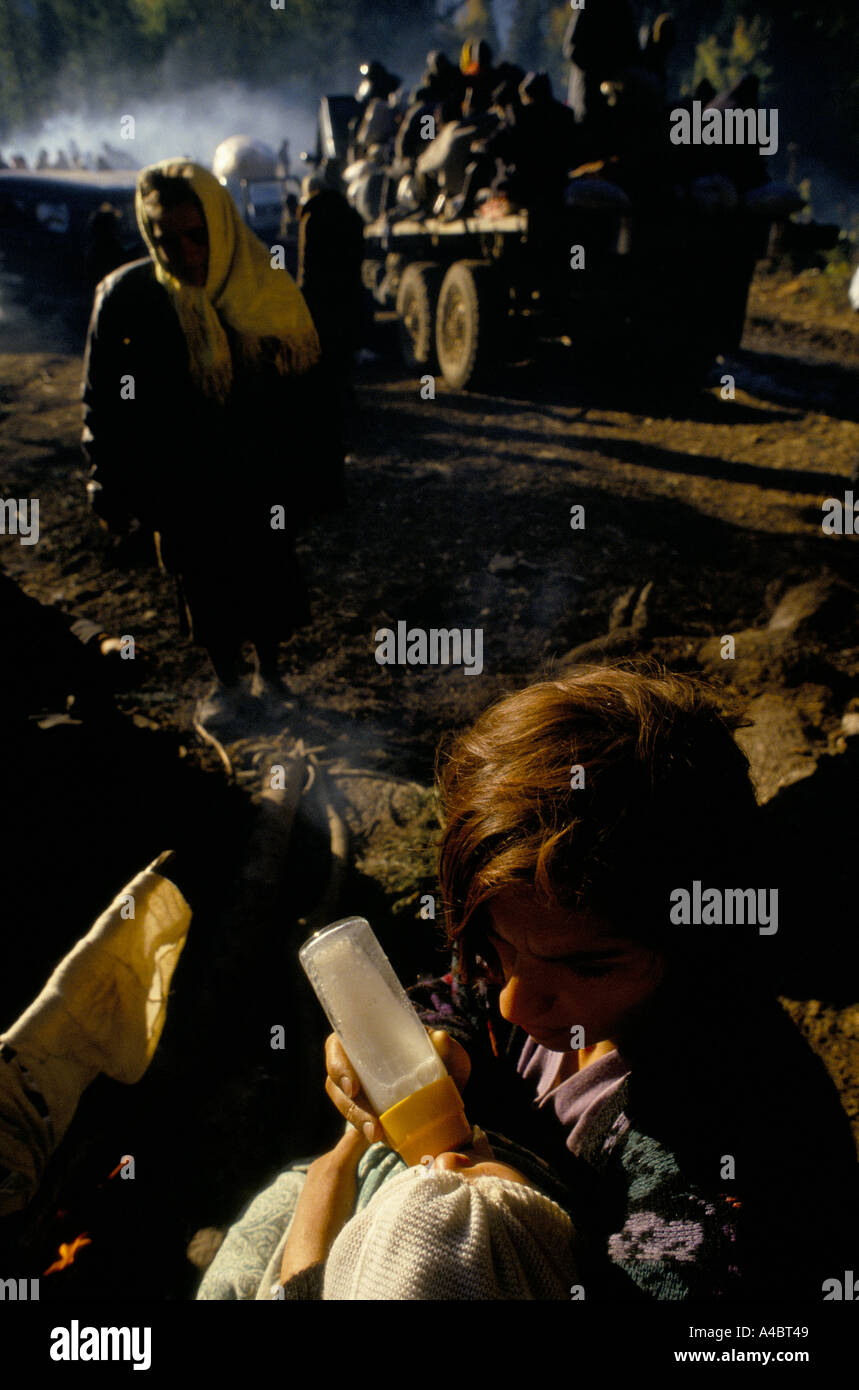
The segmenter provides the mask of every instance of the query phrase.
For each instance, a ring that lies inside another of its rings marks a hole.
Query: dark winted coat
[[[312,193],[302,207],[299,218],[299,255],[298,284],[306,301],[318,333],[324,358],[335,370],[347,367],[359,344],[362,329],[363,303],[362,264],[364,252],[363,221],[360,215],[337,190],[325,188]]]
[[[197,641],[285,638],[306,618],[306,605],[294,551],[293,532],[313,504],[312,490],[324,469],[325,440],[312,437],[310,426],[319,385],[315,371],[296,379],[280,375],[271,361],[251,369],[243,365],[234,335],[227,328],[234,364],[234,383],[226,405],[210,401],[191,379],[186,342],[168,292],[156,279],[154,263],[147,258],[116,271],[99,285],[95,298],[84,363],[84,451],[91,465],[94,509],[112,526],[121,526],[134,516],[159,535],[161,560],[181,581]],[[285,507],[286,529],[271,526],[276,507]]]

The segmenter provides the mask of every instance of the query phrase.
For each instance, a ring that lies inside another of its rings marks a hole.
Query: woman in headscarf
[[[250,640],[257,650],[256,695],[283,696],[277,670],[278,646],[308,619],[306,597],[294,550],[294,531],[328,462],[329,437],[319,438],[324,412],[312,410],[319,392],[319,342],[308,308],[290,275],[244,223],[229,193],[208,170],[186,160],[168,160],[140,172],[136,202],[137,219],[150,256],[110,275],[97,289],[85,357],[83,445],[92,467],[88,488],[95,511],[111,529],[127,529],[134,517],[154,532],[160,561],[176,578],[183,628],[207,651],[219,683],[197,715],[208,725],[234,725],[249,709],[241,685],[241,643]]]

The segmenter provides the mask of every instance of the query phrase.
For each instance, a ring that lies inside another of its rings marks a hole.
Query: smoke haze
[[[73,140],[92,164],[104,141],[126,157],[127,167],[142,167],[174,155],[184,155],[210,167],[216,146],[232,134],[247,134],[278,149],[283,139],[288,139],[294,173],[302,150],[314,151],[316,138],[316,106],[309,93],[251,90],[248,84],[213,82],[166,98],[133,98],[116,114],[94,115],[90,112],[64,112],[47,118],[28,130],[16,131],[4,144],[4,153],[23,153],[32,167],[40,147],[46,148],[52,161],[58,148],[67,149]],[[134,139],[121,138],[120,116],[134,116]]]

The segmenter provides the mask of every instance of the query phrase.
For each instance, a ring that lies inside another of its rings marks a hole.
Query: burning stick
[[[75,1256],[78,1250],[92,1243],[91,1239],[84,1233],[75,1237],[71,1243],[61,1243],[59,1247],[60,1259],[51,1264],[44,1272],[45,1276],[62,1270],[73,1264]]]

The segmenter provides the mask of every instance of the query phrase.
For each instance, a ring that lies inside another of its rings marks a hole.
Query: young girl
[[[683,676],[600,667],[533,685],[491,707],[441,760],[439,781],[444,812],[440,881],[455,969],[444,980],[422,982],[411,994],[427,1025],[446,1030],[445,1059],[461,1086],[469,1118],[539,1154],[564,1184],[577,1238],[578,1279],[588,1299],[822,1298],[822,1282],[855,1265],[856,1161],[851,1135],[834,1086],[764,982],[777,928],[777,895],[755,843],[756,806],[745,757],[732,737],[737,718],[723,711],[715,694]],[[336,1036],[326,1046],[328,1096],[368,1142],[382,1133]],[[681,916],[676,907],[681,894],[709,908]],[[301,1250],[283,1266],[290,1279],[300,1275]]]

